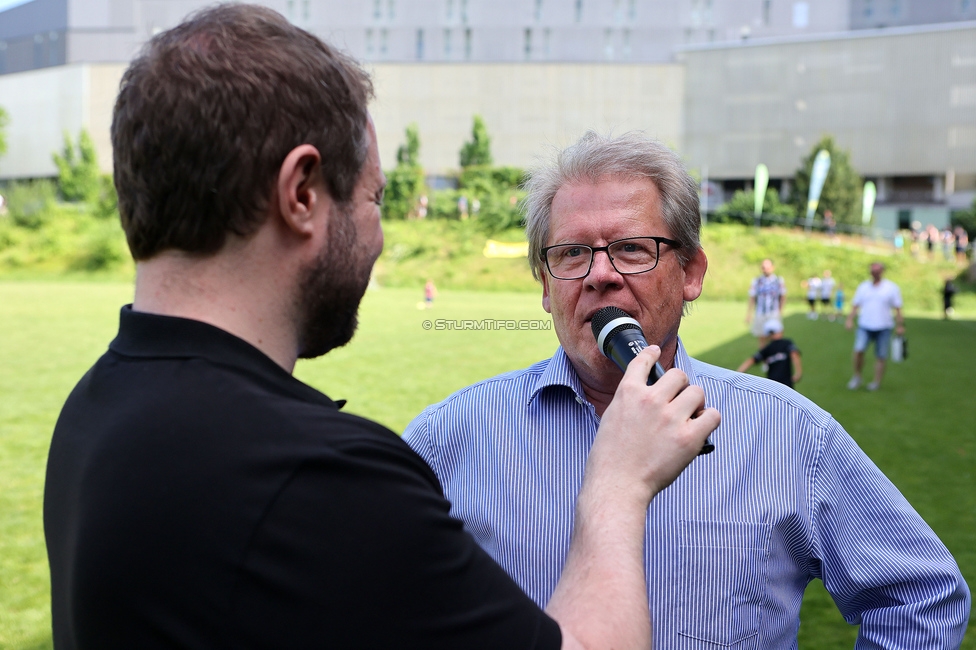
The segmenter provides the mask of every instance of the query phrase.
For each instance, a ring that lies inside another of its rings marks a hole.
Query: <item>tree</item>
[[[387,173],[387,183],[384,195],[382,213],[383,219],[406,219],[415,208],[424,190],[424,174],[419,162],[420,140],[417,125],[413,123],[406,128],[405,135],[406,142],[399,147],[397,153],[397,166]]]
[[[101,175],[99,171],[94,144],[86,129],[82,129],[79,135],[77,153],[68,133],[64,134],[64,149],[61,155],[56,153],[52,155],[54,162],[58,169],[58,188],[62,198],[66,201],[97,201],[102,190]]]
[[[5,110],[0,106],[0,157],[6,152],[7,148],[5,129],[9,122],[9,117]]]
[[[812,149],[807,157],[802,160],[801,167],[795,172],[791,201],[799,218],[803,218],[806,213],[813,161],[821,148],[830,154],[830,165],[818,204],[817,213],[822,216],[829,209],[838,223],[861,225],[861,200],[863,185],[863,179],[851,165],[848,152],[841,149],[836,145],[832,136],[825,135]]]
[[[419,130],[416,123],[412,123],[406,127],[405,134],[406,142],[399,147],[396,155],[398,165],[402,164],[411,165],[419,165],[419,153],[420,147]]]
[[[493,164],[493,160],[490,148],[490,142],[491,140],[484,122],[480,115],[475,115],[473,119],[472,136],[471,141],[465,142],[459,152],[460,164],[462,168],[483,165],[485,166]]]

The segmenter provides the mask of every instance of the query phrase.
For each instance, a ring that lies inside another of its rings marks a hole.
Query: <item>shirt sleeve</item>
[[[848,623],[861,625],[855,648],[882,648],[894,650],[959,648],[967,625],[970,607],[969,591],[956,563],[944,545],[899,492],[835,421],[829,434],[815,474],[814,556],[820,564],[813,572],[821,578]]]
[[[901,308],[903,305],[902,297],[899,285],[893,283],[892,300],[892,308]]]
[[[757,293],[758,278],[754,278],[751,282],[748,292],[748,297],[756,297]]]
[[[341,453],[305,462],[274,501],[250,543],[234,606],[235,616],[249,647],[476,648],[559,648],[562,640],[558,624],[534,604],[449,513],[450,505],[438,487],[437,480],[423,462],[397,439],[390,442],[367,440],[349,445]],[[264,626],[256,621],[275,619],[280,638],[256,641]],[[266,593],[281,594],[269,604]]]

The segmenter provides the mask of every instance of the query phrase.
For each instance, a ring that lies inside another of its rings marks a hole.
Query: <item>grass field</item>
[[[954,554],[970,584],[976,584],[976,410],[973,399],[972,369],[976,364],[976,312],[948,322],[910,314],[907,325],[911,356],[907,362],[891,366],[882,392],[846,392],[852,335],[838,323],[808,320],[799,312],[786,318],[787,333],[803,351],[805,377],[797,389],[834,414],[930,524]],[[116,333],[118,307],[131,299],[131,285],[117,282],[0,282],[0,649],[32,650],[50,647],[47,569],[40,514],[46,453],[58,410],[72,387]],[[442,291],[432,311],[417,310],[420,288],[370,290],[361,308],[360,329],[353,343],[318,360],[299,362],[297,376],[335,398],[347,398],[349,410],[370,416],[399,432],[421,408],[462,386],[495,373],[523,366],[550,355],[556,346],[554,331],[447,331],[424,328],[424,320],[547,319],[536,293]],[[755,350],[743,322],[744,304],[735,301],[698,302],[682,327],[682,336],[692,355],[731,368]],[[806,593],[799,645],[804,650],[852,647],[856,630],[845,624],[818,582]],[[976,650],[976,633],[962,647]]]

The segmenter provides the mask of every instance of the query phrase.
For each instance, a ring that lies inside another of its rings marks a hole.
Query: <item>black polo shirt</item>
[[[44,502],[44,520],[51,571],[55,648],[558,648],[560,630],[478,546],[450,512],[435,474],[393,432],[365,419],[340,412],[334,401],[292,377],[257,349],[221,329],[196,321],[122,310],[119,337],[70,394],[55,429],[48,463]]]

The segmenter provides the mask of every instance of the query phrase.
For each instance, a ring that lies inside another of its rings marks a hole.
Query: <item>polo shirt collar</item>
[[[296,379],[256,347],[229,332],[207,323],[185,318],[152,314],[133,310],[131,304],[121,308],[118,336],[108,345],[111,351],[123,356],[138,358],[203,359],[207,361],[271,379],[282,388],[299,398],[340,409],[344,401],[337,403],[319,391]]]

